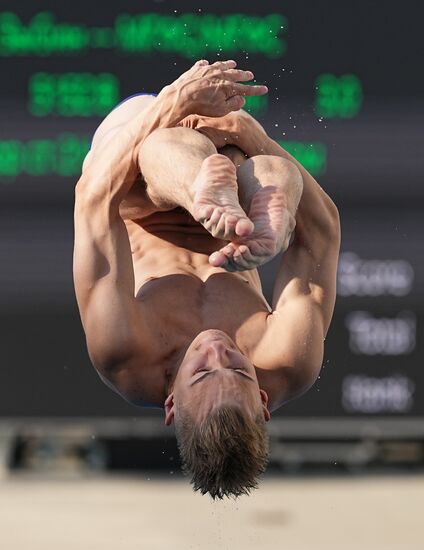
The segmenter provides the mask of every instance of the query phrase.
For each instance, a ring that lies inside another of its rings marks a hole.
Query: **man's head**
[[[171,393],[165,402],[165,422],[168,426],[174,421],[184,472],[192,475],[191,484],[204,494],[209,492],[214,499],[245,494],[257,486],[258,477],[265,469],[268,458],[268,437],[264,423],[270,419],[267,394],[259,386],[254,365],[244,356],[231,338],[220,330],[211,329],[200,333],[191,343],[184,356],[175,379]]]

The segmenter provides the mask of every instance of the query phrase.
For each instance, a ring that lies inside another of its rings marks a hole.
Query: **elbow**
[[[335,241],[340,242],[341,232],[341,228],[340,217],[338,209],[334,202],[329,198],[326,204],[324,223],[328,237]]]
[[[300,397],[312,388],[316,382],[319,376],[321,370],[322,364],[320,363],[310,364],[301,368],[294,369],[291,373],[290,382],[290,399],[294,399]]]
[[[340,226],[340,218],[339,211],[335,203],[330,199],[328,206],[328,214],[331,221],[336,227]]]

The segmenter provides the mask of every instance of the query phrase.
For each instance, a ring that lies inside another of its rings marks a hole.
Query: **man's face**
[[[193,340],[188,349],[179,368],[174,384],[172,392],[165,402],[166,425],[171,424],[174,414],[178,414],[178,407],[184,408],[200,421],[204,419],[212,409],[222,404],[232,404],[250,412],[254,418],[262,408],[265,420],[269,420],[270,416],[267,407],[267,395],[259,386],[254,365],[242,354],[232,339],[225,333],[216,329],[211,329],[202,332]]]

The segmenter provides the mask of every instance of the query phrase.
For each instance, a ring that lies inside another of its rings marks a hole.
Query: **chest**
[[[259,316],[269,313],[270,309],[263,295],[252,285],[239,275],[224,273],[213,274],[205,282],[193,275],[184,273],[176,273],[148,280],[142,285],[137,294],[137,300],[143,304],[144,315],[148,316],[150,326],[166,326],[171,331],[190,333],[196,333],[209,328],[219,328],[224,331],[233,332],[249,325]]]

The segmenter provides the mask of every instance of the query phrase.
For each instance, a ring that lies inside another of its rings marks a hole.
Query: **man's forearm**
[[[138,151],[141,144],[155,129],[173,127],[177,125],[187,114],[183,111],[174,90],[169,87],[165,87],[151,104],[137,116],[125,125],[109,140],[105,144],[100,143],[97,148],[88,168],[81,177],[77,185],[76,191],[108,202],[113,211],[118,215],[119,205],[133,184],[138,172]]]

